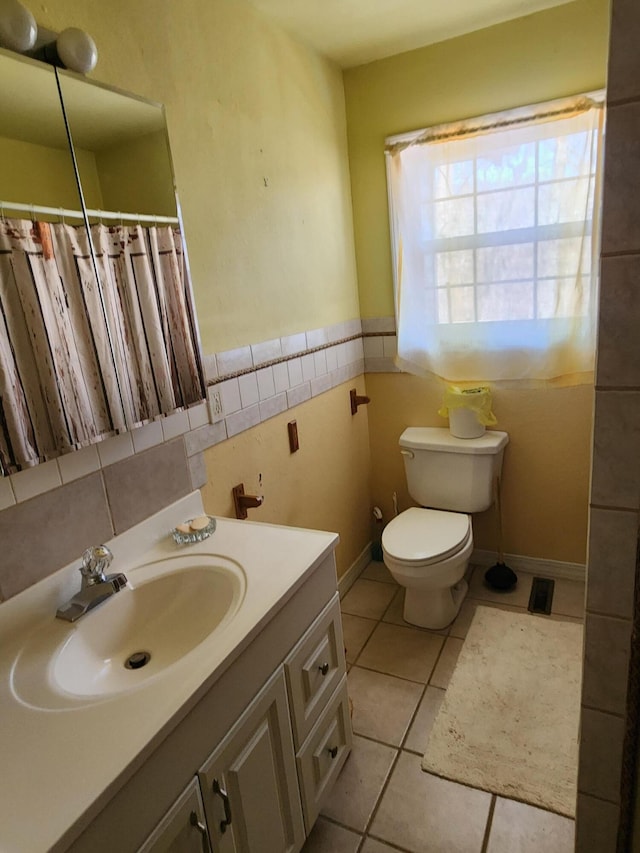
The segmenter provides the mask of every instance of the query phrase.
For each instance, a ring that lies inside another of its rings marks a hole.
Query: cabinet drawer
[[[351,749],[352,743],[352,730],[349,709],[346,674],[322,715],[315,725],[297,756],[298,771],[306,829],[309,833],[321,809],[325,796],[331,789]]]
[[[333,693],[346,670],[339,599],[338,593],[318,617],[286,659],[285,666],[296,749],[300,747],[319,717],[328,699]]]

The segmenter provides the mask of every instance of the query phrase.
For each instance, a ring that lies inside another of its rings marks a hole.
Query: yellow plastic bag
[[[466,438],[481,434],[486,426],[492,426],[496,424],[497,420],[491,409],[492,405],[491,389],[485,385],[471,388],[462,388],[452,385],[446,389],[441,407],[437,413],[443,417],[449,417],[452,434]],[[473,413],[480,428],[478,433],[469,432],[468,421],[461,425],[464,433],[459,435],[452,422],[451,413],[461,414],[460,409],[466,409]]]

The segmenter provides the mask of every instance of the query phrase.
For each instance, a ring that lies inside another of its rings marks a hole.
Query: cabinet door
[[[267,683],[202,768],[199,775],[212,845],[215,853],[292,853],[302,847],[304,832],[293,744],[291,734],[284,675],[281,667]]]
[[[143,845],[139,848],[138,853],[210,853],[210,849],[202,802],[198,782],[194,779],[176,801]]]

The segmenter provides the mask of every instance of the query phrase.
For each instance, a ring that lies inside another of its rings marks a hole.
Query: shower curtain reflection
[[[0,471],[5,475],[68,452],[203,399],[195,332],[188,307],[186,271],[179,230],[167,227],[105,226],[101,224],[91,227],[102,294],[98,289],[86,229],[65,224],[8,219],[0,221]]]

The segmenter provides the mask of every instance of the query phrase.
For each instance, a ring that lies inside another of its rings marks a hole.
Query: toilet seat
[[[391,521],[385,528],[382,535],[383,551],[394,560],[405,564],[425,566],[444,561],[466,547],[472,535],[471,519],[469,515],[455,512],[413,507],[403,512]]]

